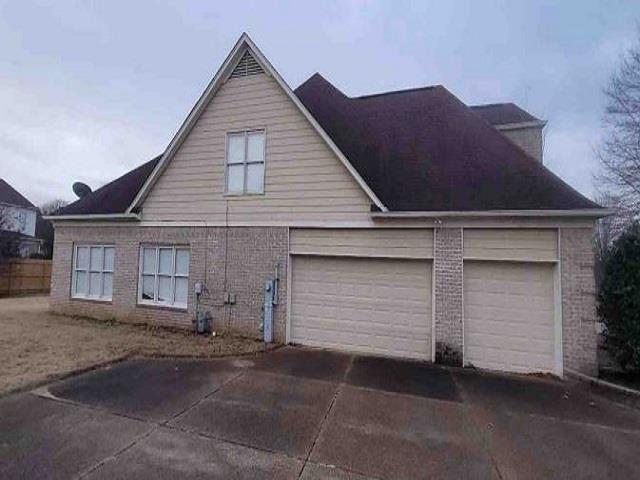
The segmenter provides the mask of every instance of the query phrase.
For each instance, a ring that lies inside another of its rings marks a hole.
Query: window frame
[[[71,287],[70,291],[72,299],[77,299],[101,302],[111,302],[113,299],[113,284],[115,269],[116,250],[114,244],[88,244],[80,243],[74,245],[72,264]],[[101,251],[101,270],[96,270],[92,269],[91,264],[91,250],[98,247]],[[90,295],[91,287],[91,273],[100,273],[100,296]],[[84,272],[86,276],[86,290],[85,294],[78,294],[76,290],[77,272]],[[77,259],[78,261],[78,250],[81,248],[88,248],[88,256],[86,268],[78,268]],[[104,280],[105,274],[111,274],[112,283],[111,290],[111,296],[107,297],[104,296]],[[113,265],[111,270],[107,270],[105,264],[105,249],[109,248],[113,250]]]
[[[145,244],[141,244],[139,250],[139,260],[138,283],[137,301],[139,305],[150,306],[182,310],[188,310],[189,278],[191,255],[190,245]],[[160,277],[169,277],[171,280],[171,302],[162,302],[158,300],[159,292],[159,281]],[[187,294],[185,303],[175,304],[176,288],[176,278],[186,278],[187,282]],[[160,267],[160,250],[171,250],[171,274],[159,273]],[[154,274],[144,273],[144,253],[145,249],[151,249],[155,250],[155,255]],[[176,268],[177,251],[183,250],[188,252],[187,274],[177,273]],[[154,281],[153,299],[143,299],[143,277],[153,275]]]
[[[266,163],[267,131],[266,127],[258,127],[246,129],[230,131],[226,132],[225,147],[225,167],[224,190],[224,196],[244,196],[265,195]],[[244,135],[244,151],[242,163],[236,163],[230,165],[243,165],[243,186],[242,191],[232,192],[229,191],[229,140],[231,136],[239,136]],[[259,133],[263,133],[263,156],[262,161],[248,161],[248,136],[253,133]],[[248,165],[258,165],[263,164],[262,185],[261,191],[249,192],[247,190]]]

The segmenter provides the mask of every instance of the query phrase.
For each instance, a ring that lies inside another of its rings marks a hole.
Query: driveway
[[[640,413],[589,393],[583,385],[548,379],[486,374],[419,363],[348,355],[318,350],[285,348],[264,355],[205,361],[183,360],[139,360],[126,362],[59,382],[39,390],[0,399],[0,478],[87,478],[91,479],[150,478],[294,478],[313,479],[420,478],[640,478]]]

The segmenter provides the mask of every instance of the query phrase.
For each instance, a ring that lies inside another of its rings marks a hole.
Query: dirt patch
[[[199,336],[187,331],[101,321],[52,314],[48,312],[49,296],[34,296],[36,297],[0,298],[0,394],[61,376],[71,371],[89,368],[94,365],[117,360],[125,356],[173,356],[210,357],[247,354],[264,351],[264,343],[255,340],[231,336]]]

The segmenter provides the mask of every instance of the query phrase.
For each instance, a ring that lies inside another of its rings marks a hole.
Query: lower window
[[[143,304],[162,305],[187,308],[189,263],[190,253],[188,248],[171,246],[143,246],[140,250],[140,269],[138,293],[138,301]]]
[[[72,295],[73,298],[83,298],[101,300],[111,300],[113,287],[114,255],[114,247],[102,245],[75,245],[74,250],[73,262]]]

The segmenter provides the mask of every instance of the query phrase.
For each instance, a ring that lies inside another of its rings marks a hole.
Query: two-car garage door
[[[291,302],[289,340],[294,343],[381,355],[432,360],[432,266],[433,238],[431,231],[355,231],[303,230],[291,232]],[[556,285],[557,238],[555,230],[478,230],[464,230],[463,303],[463,358],[465,364],[487,369],[521,372],[558,372],[559,340]]]

